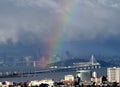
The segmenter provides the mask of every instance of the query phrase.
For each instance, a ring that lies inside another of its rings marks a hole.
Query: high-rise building
[[[107,68],[107,78],[109,82],[120,82],[120,67],[118,68],[114,67],[112,68]]]
[[[84,82],[85,81],[91,81],[91,71],[89,70],[79,70],[81,71],[77,71],[77,77],[80,77],[80,80]]]

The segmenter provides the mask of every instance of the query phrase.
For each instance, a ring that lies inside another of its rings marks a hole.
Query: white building
[[[109,82],[120,82],[120,67],[118,68],[114,67],[112,68],[107,68],[107,77]]]
[[[31,87],[32,86],[40,86],[42,84],[48,84],[48,87],[53,87],[54,85],[54,81],[51,79],[45,79],[41,80],[36,80],[32,81],[27,85]]]
[[[65,75],[64,79],[67,81],[74,81],[74,76],[72,75]]]
[[[94,78],[97,78],[97,73],[94,71],[92,74],[93,79]]]

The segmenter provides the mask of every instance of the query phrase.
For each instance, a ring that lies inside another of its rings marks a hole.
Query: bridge
[[[94,56],[95,55],[92,55],[90,61],[89,60],[88,64],[93,65],[100,65],[99,61],[98,63],[97,61]]]
[[[33,71],[29,70],[31,71],[26,70],[28,71],[23,71],[19,72],[19,71],[15,73],[13,72],[12,74],[11,72],[9,73],[10,72],[2,73],[0,74],[0,78],[4,77],[8,77],[21,76],[25,76],[29,74],[35,74],[44,73],[57,72],[72,71],[80,70],[83,69],[81,70],[85,69],[83,70],[88,69],[92,69],[101,68],[99,61],[98,63],[97,61],[93,55],[92,55],[90,59],[90,61],[86,62],[84,62],[74,63],[73,66],[63,67],[52,68],[42,69],[38,69],[40,70],[34,69]],[[35,63],[39,61],[31,61],[30,63],[34,65],[34,63],[36,67],[36,64]],[[27,63],[25,62],[24,62],[25,64]],[[22,63],[23,65],[23,62]]]
[[[88,68],[88,67],[93,68],[100,68],[101,66],[99,62],[98,63],[94,56],[93,54],[90,59],[90,61],[86,62],[73,63],[73,64],[75,67]]]
[[[85,62],[73,63],[73,65],[69,66],[65,67],[67,66],[55,66],[49,67],[50,69],[52,68],[56,69],[54,68],[59,69],[64,69],[68,68],[66,69],[80,68],[100,68],[101,67],[99,61],[98,63],[94,56],[93,54],[88,62]],[[1,66],[14,66],[12,67],[16,66],[15,67],[18,66],[28,67],[29,66],[33,67],[34,68],[42,66],[41,65],[40,61],[33,61],[27,60],[29,61],[21,61],[10,63],[6,63],[8,64],[4,63],[6,64],[2,63]]]

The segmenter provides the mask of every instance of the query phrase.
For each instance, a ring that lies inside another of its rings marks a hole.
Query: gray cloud
[[[112,36],[119,36],[120,32],[120,23],[119,25],[120,16],[119,18],[120,12],[120,1],[118,0],[74,0],[73,2],[77,1],[75,2],[77,3],[73,5],[73,9],[71,5],[66,11],[64,8],[65,7],[64,0],[0,0],[0,43],[6,43],[9,41],[13,42],[14,44],[18,42],[35,42],[40,41],[40,42],[50,38],[54,37],[57,32],[63,34],[65,40],[82,40],[86,39],[91,40],[96,39],[100,37],[106,39],[106,38],[110,38]],[[66,6],[73,0],[66,0]],[[60,14],[66,14],[61,18],[60,19]],[[68,19],[65,18],[68,17]]]

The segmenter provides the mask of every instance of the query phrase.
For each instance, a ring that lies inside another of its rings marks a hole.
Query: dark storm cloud
[[[71,17],[71,21],[67,22],[67,26],[65,29],[62,25],[64,25],[64,21],[59,21],[59,16],[57,15],[64,12],[62,1],[63,2],[65,1],[63,0],[0,0],[0,42],[2,43],[6,43],[10,41],[14,43],[21,42],[34,42],[43,41],[49,37],[54,35],[54,33],[59,31],[60,32],[65,34],[66,35],[65,40],[82,40],[86,39],[91,40],[96,39],[100,37],[104,39],[112,37],[116,37],[119,36],[120,32],[120,20],[120,16],[119,18],[120,12],[120,1],[118,0],[75,0],[73,1],[77,1],[77,5],[75,13],[75,17]],[[68,14],[71,9],[68,8],[66,11],[68,10]],[[73,0],[65,0],[69,2]]]

